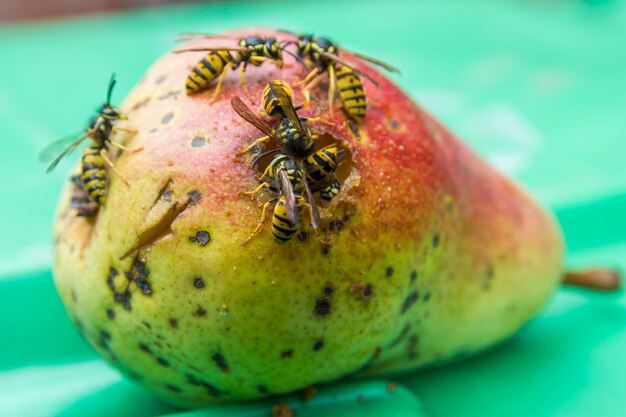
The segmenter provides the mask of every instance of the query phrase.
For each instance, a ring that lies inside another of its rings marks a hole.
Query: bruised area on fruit
[[[354,65],[377,79],[380,89],[364,80],[369,109],[355,136],[338,104],[329,113],[326,77],[311,92],[311,104],[297,113],[304,117],[322,117],[332,124],[313,122],[307,126],[317,135],[315,150],[334,143],[346,152],[336,172],[342,191],[327,204],[317,198],[322,222],[317,239],[306,209],[298,233],[286,244],[276,245],[271,232],[271,212],[255,237],[242,246],[259,222],[263,204],[276,195],[266,190],[252,197],[241,194],[255,189],[271,155],[252,168],[255,156],[276,146],[268,140],[253,154],[236,155],[263,134],[233,111],[231,99],[238,95],[255,113],[261,103],[261,93],[269,80],[283,79],[293,85],[307,74],[289,55],[282,70],[268,64],[248,67],[245,74],[251,100],[247,98],[235,70],[228,73],[216,102],[210,103],[212,90],[190,96],[184,93],[185,79],[204,53],[167,54],[150,69],[121,106],[130,118],[119,125],[137,131],[136,135],[120,137],[123,144],[144,149],[137,153],[123,152],[113,161],[128,185],[111,172],[106,204],[90,217],[81,216],[74,182],[69,182],[61,199],[55,233],[55,283],[69,314],[89,342],[119,371],[173,403],[189,406],[254,399],[292,391],[350,376],[405,372],[481,350],[511,334],[536,313],[560,278],[561,240],[553,222],[524,193],[485,164],[384,77],[361,62]],[[237,35],[255,34],[286,39],[291,35],[252,28]],[[198,40],[188,46],[223,45],[223,40]],[[302,100],[300,89],[294,88],[296,104]],[[274,121],[263,119],[272,128]]]

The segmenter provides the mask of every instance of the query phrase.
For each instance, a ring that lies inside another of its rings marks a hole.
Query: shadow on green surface
[[[3,317],[0,321],[0,335],[11,343],[0,343],[0,370],[41,364],[47,365],[72,361],[79,361],[95,357],[96,355],[72,324],[56,292],[50,271],[37,271],[0,280],[0,311]]]
[[[489,410],[488,415],[527,416],[531,410],[534,416],[555,416],[580,399],[581,393],[588,393],[591,386],[590,375],[606,367],[622,367],[623,363],[605,363],[602,359],[603,354],[602,345],[612,337],[623,337],[626,320],[626,310],[623,304],[611,302],[611,297],[598,296],[585,297],[584,303],[564,311],[557,304],[555,313],[547,313],[527,326],[522,332],[503,344],[478,356],[437,368],[429,369],[403,377],[398,380],[416,394],[427,406],[433,416],[468,416],[481,415],[485,410]],[[615,380],[606,380],[607,387],[620,385],[621,372],[613,372]],[[456,400],[450,402],[440,401],[443,395]],[[536,402],[538,395],[542,402]],[[576,293],[569,294],[575,297]]]
[[[181,410],[163,402],[154,396],[149,394],[147,390],[141,388],[126,380],[123,380],[106,387],[98,391],[92,392],[87,396],[80,399],[57,414],[57,417],[99,417],[122,416],[145,417],[161,415],[179,412]]]
[[[626,193],[598,200],[591,201],[574,206],[561,208],[556,210],[556,215],[565,233],[569,250],[572,252],[626,242],[626,227],[621,226],[620,222],[626,212]]]
[[[292,396],[275,398],[257,402],[215,406],[191,411],[178,409],[164,403],[126,381],[122,381],[81,399],[56,415],[60,417],[102,417],[117,416],[148,417],[152,416],[187,417],[237,417],[270,416],[272,406],[284,400],[295,410],[298,417],[340,416],[345,417],[374,417],[388,415],[390,409],[394,410],[394,416],[403,417],[419,417],[424,416],[421,404],[410,391],[402,387],[397,387],[395,391],[389,392],[387,383],[383,381],[363,381],[322,387],[313,399],[307,402],[300,397]]]

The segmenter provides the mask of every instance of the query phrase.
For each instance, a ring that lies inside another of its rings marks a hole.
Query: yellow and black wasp
[[[311,191],[320,191],[320,196],[323,200],[327,201],[331,201],[341,190],[339,181],[337,179],[334,175],[330,175],[326,177],[325,181],[319,183],[318,187]]]
[[[329,145],[315,152],[308,156],[303,160],[304,170],[306,174],[306,179],[311,185],[312,192],[320,192],[320,196],[323,200],[328,201],[332,200],[340,191],[340,184],[334,174],[337,167],[344,158],[345,150],[340,148],[336,145]]]
[[[261,184],[253,193],[257,192],[264,188],[280,190],[281,196],[272,200],[264,205],[262,218],[261,222],[253,234],[244,243],[248,242],[256,233],[265,219],[265,211],[270,204],[276,203],[273,230],[276,239],[278,243],[283,243],[289,240],[299,228],[301,209],[308,204],[311,216],[311,224],[317,237],[321,221],[318,208],[308,184],[302,173],[302,169],[297,161],[307,156],[313,148],[313,139],[309,130],[305,131],[297,117],[293,120],[284,118],[275,130],[268,127],[247,107],[239,97],[235,96],[231,101],[232,106],[239,115],[266,135],[254,142],[254,144],[271,139],[278,145],[281,153],[275,157],[264,173],[264,177],[268,177],[266,182]],[[300,194],[296,195],[294,189],[300,193],[301,189],[307,197],[305,201]],[[273,152],[273,150],[257,157],[256,162],[261,157]],[[246,153],[251,146],[244,150]],[[286,120],[291,124],[284,124]],[[295,124],[300,125],[297,129]]]
[[[314,141],[318,136],[312,133],[309,128],[304,126],[302,123],[307,123],[320,122],[332,125],[332,124],[319,117],[313,118],[298,116],[293,101],[293,94],[291,88],[285,81],[279,80],[274,80],[269,82],[264,90],[262,107],[264,111],[268,116],[279,119],[278,125],[274,131],[280,140],[277,144],[282,152],[297,159],[302,159],[311,153],[314,146]],[[267,135],[260,138],[244,149],[238,152],[238,155],[244,154],[260,143],[272,138]],[[240,115],[250,123],[254,123],[246,118],[245,112],[240,114],[236,107],[235,109]],[[239,103],[238,108],[246,108],[245,104]],[[235,107],[234,103],[235,99],[233,99],[233,107]],[[254,119],[259,119],[253,115]]]
[[[279,111],[286,114],[280,120],[276,128],[272,130],[267,126],[236,96],[231,101],[232,106],[237,113],[247,121],[255,126],[266,135],[256,140],[246,148],[236,153],[239,155],[246,153],[259,144],[271,139],[275,141],[282,153],[297,159],[301,159],[307,156],[312,150],[314,146],[314,140],[318,137],[307,128],[304,127],[293,106],[291,100],[281,97],[280,102],[276,102],[275,107],[271,112],[275,113]]]
[[[307,181],[311,184],[311,188],[314,192],[319,191],[322,198],[327,201],[331,200],[339,191],[340,186],[333,174],[337,166],[343,158],[345,151],[334,145],[329,145],[313,153],[310,153],[304,158],[303,163],[306,174]],[[291,88],[288,83],[282,80],[275,80],[269,82],[265,89],[264,88],[262,107],[264,111],[268,116],[277,118],[298,119],[303,122],[309,122],[320,121],[327,124],[332,124],[319,117],[315,118],[306,118],[297,116],[296,110],[302,106],[297,106],[293,105],[293,93]],[[260,156],[262,157],[273,152],[270,151]]]
[[[340,50],[336,44],[325,38],[309,35],[299,35],[297,41],[289,41],[282,45],[297,44],[297,55],[313,70],[297,85],[306,84],[302,91],[305,98],[305,102],[308,103],[311,89],[320,81],[323,74],[327,73],[330,80],[328,94],[329,110],[332,114],[334,97],[337,90],[344,111],[348,118],[358,124],[362,122],[367,110],[367,101],[361,77],[366,78],[375,85],[379,86],[377,82],[367,74],[355,68],[351,63],[340,57]],[[359,59],[377,65],[391,72],[400,72],[396,68],[384,62],[352,51],[347,51]]]
[[[283,80],[272,80],[266,86],[262,94],[262,102],[261,107],[266,115],[273,118],[281,118],[296,117],[293,113],[304,106],[302,105],[293,105],[293,92],[289,84]],[[289,108],[293,108],[293,112]]]
[[[99,205],[104,205],[106,201],[107,179],[107,167],[116,172],[124,182],[128,184],[122,176],[116,169],[113,163],[107,155],[109,144],[124,150],[131,150],[110,138],[113,133],[120,131],[134,133],[136,131],[115,126],[115,122],[119,120],[126,120],[127,116],[118,109],[110,104],[113,89],[116,83],[114,74],[110,80],[107,92],[107,100],[101,107],[96,115],[92,118],[86,131],[82,135],[74,134],[54,142],[45,149],[39,157],[43,160],[48,160],[51,156],[56,155],[46,172],[51,173],[61,160],[75,150],[87,137],[93,141],[93,145],[84,149],[82,159],[82,173],[80,177],[85,191],[89,199]]]
[[[186,81],[186,94],[191,95],[208,89],[213,81],[219,77],[217,85],[210,101],[214,101],[219,93],[226,74],[228,70],[240,68],[240,80],[246,95],[249,96],[244,74],[248,64],[258,66],[267,61],[272,62],[280,69],[283,65],[283,49],[273,37],[264,38],[257,36],[249,36],[238,40],[238,47],[204,47],[175,50],[174,53],[201,51],[208,52],[195,66],[189,74]],[[182,34],[176,39],[183,40],[198,38],[225,38],[224,36],[205,34]]]
[[[300,194],[305,188],[302,169],[296,161],[284,154],[277,154],[264,172],[260,180],[261,184],[254,190],[245,194],[254,194],[266,188],[279,195],[265,203],[262,209],[262,216],[260,222],[253,232],[243,243],[244,245],[257,234],[265,220],[267,209],[271,204],[275,204],[272,221],[272,233],[277,243],[283,244],[290,240],[297,232],[302,219],[302,210],[307,205],[304,199]],[[254,167],[260,158],[256,158],[253,164]]]

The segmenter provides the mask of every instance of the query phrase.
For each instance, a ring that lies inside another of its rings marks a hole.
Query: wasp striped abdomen
[[[367,110],[367,102],[361,79],[352,69],[346,66],[342,66],[336,70],[337,88],[344,110],[350,119],[354,120],[358,124],[362,123]]]
[[[233,61],[231,54],[227,51],[223,50],[209,52],[197,63],[189,74],[186,81],[186,93],[189,95],[197,93],[208,89],[212,81],[213,81],[223,73],[227,64]]]
[[[334,145],[329,145],[308,156],[304,161],[304,165],[307,173],[308,180],[313,183],[321,181],[334,172],[337,166],[343,158],[344,150]]]
[[[88,147],[83,150],[82,165],[82,173],[81,178],[86,192],[90,199],[99,205],[104,205],[106,201],[107,175],[107,164],[101,154],[103,147]]]
[[[299,225],[302,221],[302,211],[306,204],[304,197],[297,195],[296,196],[295,206],[297,211],[298,223],[293,223],[289,218],[289,214],[286,205],[286,197],[283,195],[276,204],[273,214],[271,230],[275,240],[279,244],[284,244],[293,238],[299,229]]]
[[[282,80],[273,80],[268,83],[263,92],[262,97],[262,105],[266,114],[271,117],[275,117],[286,118],[289,110],[284,108],[287,103],[287,100],[293,108],[293,93],[291,88],[288,83]]]

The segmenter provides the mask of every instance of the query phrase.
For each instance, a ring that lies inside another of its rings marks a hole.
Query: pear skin
[[[241,245],[260,221],[262,204],[274,195],[267,191],[253,197],[241,195],[257,187],[251,154],[235,155],[262,134],[235,113],[229,100],[238,95],[256,112],[266,82],[279,78],[293,85],[307,73],[288,55],[282,70],[268,63],[248,67],[245,74],[253,104],[246,99],[236,70],[228,73],[217,101],[209,103],[213,90],[187,97],[184,90],[186,75],[203,56],[202,51],[162,56],[148,71],[120,106],[129,119],[118,124],[137,133],[117,132],[114,139],[141,152],[111,150],[111,156],[127,184],[111,171],[107,202],[94,217],[77,216],[70,203],[75,185],[69,181],[60,201],[55,231],[55,282],[70,317],[92,345],[113,367],[173,403],[189,406],[257,399],[351,376],[403,373],[485,349],[512,335],[540,310],[562,278],[563,246],[561,233],[552,216],[539,206],[526,192],[494,170],[380,73],[346,53],[341,54],[381,84],[379,88],[363,79],[369,107],[358,138],[350,129],[337,101],[331,115],[327,100],[327,76],[312,91],[311,104],[298,112],[303,116],[322,116],[334,124],[312,123],[309,127],[320,136],[315,149],[334,142],[347,151],[337,173],[343,190],[327,206],[320,205],[322,224],[321,237],[333,243],[329,248],[316,239],[306,210],[298,237],[281,246],[272,239],[269,220],[249,243]],[[260,28],[233,33],[292,39],[290,35]],[[189,46],[224,45],[224,40],[197,40]],[[296,104],[302,101],[298,88],[294,88]]]

